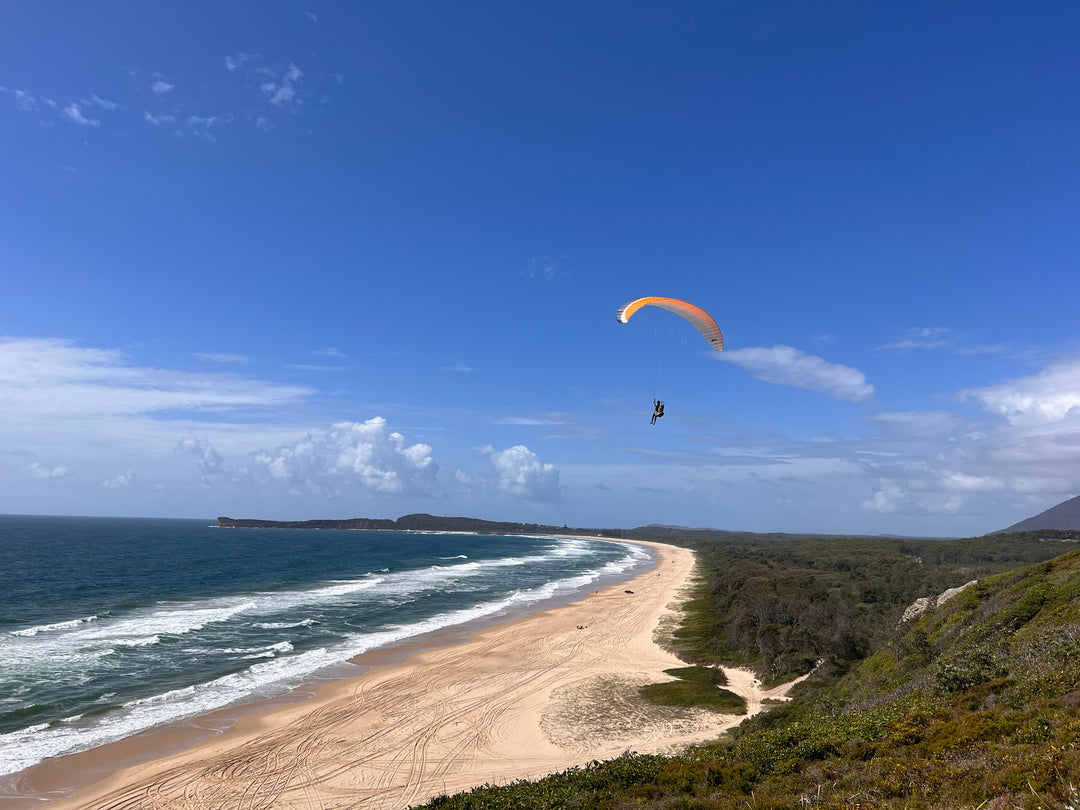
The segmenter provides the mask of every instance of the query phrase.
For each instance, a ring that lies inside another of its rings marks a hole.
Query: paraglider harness
[[[650,424],[655,425],[658,418],[662,418],[664,415],[664,405],[663,401],[657,400],[654,399],[654,412],[653,412]]]

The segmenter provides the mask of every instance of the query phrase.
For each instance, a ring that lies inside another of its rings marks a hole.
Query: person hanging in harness
[[[664,402],[659,400],[653,399],[654,409],[650,424],[655,425],[658,418],[662,418],[664,415]]]

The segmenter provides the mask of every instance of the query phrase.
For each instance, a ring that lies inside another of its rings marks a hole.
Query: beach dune
[[[361,677],[322,685],[311,700],[271,708],[244,718],[226,733],[164,758],[128,767],[50,806],[58,808],[362,808],[374,810],[401,808],[479,785],[540,776],[628,751],[671,752],[693,742],[709,740],[742,719],[699,710],[662,708],[648,704],[637,694],[638,685],[671,679],[662,670],[683,664],[654,641],[658,625],[685,598],[694,563],[691,551],[661,544],[650,544],[658,560],[653,569],[624,584],[602,589],[575,603],[475,632],[460,644],[419,651],[403,662],[374,667]]]

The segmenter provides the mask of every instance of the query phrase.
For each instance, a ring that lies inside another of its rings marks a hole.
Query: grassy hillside
[[[810,655],[823,653],[827,663],[798,689],[796,701],[747,721],[729,739],[670,758],[632,754],[530,783],[480,789],[430,802],[430,808],[849,808],[1080,808],[1080,550],[1047,559],[1072,545],[1045,534],[935,543],[928,549],[907,541],[808,541],[740,547],[711,542],[700,550],[707,565],[680,641],[689,656],[732,655],[774,673],[806,667]],[[904,608],[917,597],[939,593],[977,577],[980,582],[911,621],[899,622]]]

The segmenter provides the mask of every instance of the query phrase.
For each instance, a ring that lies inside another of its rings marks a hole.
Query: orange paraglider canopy
[[[678,299],[662,297],[644,297],[630,301],[619,308],[617,312],[617,319],[619,323],[626,324],[634,313],[645,306],[657,306],[677,314],[692,324],[717,352],[722,352],[724,347],[722,334],[714,319],[702,309],[691,303]]]

